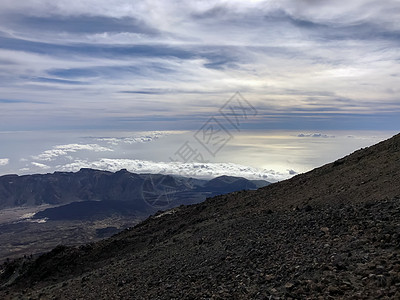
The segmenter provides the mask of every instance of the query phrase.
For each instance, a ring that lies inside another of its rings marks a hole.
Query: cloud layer
[[[196,129],[203,120],[212,114],[236,91],[241,91],[259,111],[258,117],[248,122],[247,128],[360,129],[398,129],[400,108],[399,93],[399,24],[397,20],[400,9],[399,1],[358,0],[341,2],[303,0],[263,1],[216,0],[212,1],[150,0],[132,2],[96,0],[85,1],[47,0],[33,0],[19,1],[3,0],[0,4],[0,130],[106,128],[132,130]]]
[[[59,169],[63,171],[71,171],[75,172],[82,168],[90,168],[110,171],[115,172],[122,169],[126,169],[131,172],[136,173],[167,174],[204,179],[208,179],[223,175],[237,176],[252,179],[259,179],[274,182],[286,179],[296,174],[292,172],[282,173],[271,170],[267,170],[230,163],[193,163],[171,162],[158,162],[138,160],[122,159],[99,159],[101,160],[91,162],[85,161],[77,161],[60,167]]]

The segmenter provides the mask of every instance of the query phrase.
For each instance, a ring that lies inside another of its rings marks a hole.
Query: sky
[[[111,170],[124,167],[134,171],[140,169],[135,163],[139,160],[146,171],[169,172],[180,170],[186,175],[201,168],[192,164],[203,163],[208,175],[228,173],[278,180],[329,161],[347,153],[389,137],[399,129],[400,51],[400,1],[386,0],[319,1],[315,0],[249,1],[229,0],[202,1],[50,0],[1,0],[0,5],[0,174],[14,173],[22,174],[95,167]],[[176,155],[183,145],[190,146],[192,157]],[[208,135],[213,129],[219,131],[219,140]]]

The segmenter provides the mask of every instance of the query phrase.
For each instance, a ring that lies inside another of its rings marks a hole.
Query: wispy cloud
[[[44,170],[50,169],[50,166],[40,163],[36,162],[31,162],[32,165],[41,169]]]
[[[164,137],[170,135],[168,134],[173,134],[172,132],[168,132],[164,131],[165,132],[152,132],[145,135],[140,135],[129,137],[122,137],[118,138],[112,137],[110,137],[92,138],[100,142],[106,142],[106,143],[114,146],[118,145],[122,143],[125,144],[146,143],[152,142],[159,139],[160,137]]]
[[[101,152],[113,151],[112,149],[100,146],[101,145],[93,144],[69,144],[67,145],[60,145],[54,146],[51,150],[47,150],[40,154],[36,156],[32,156],[32,158],[37,160],[44,161],[52,161],[56,159],[57,157],[61,156],[65,156],[71,153],[84,150],[88,151]],[[36,166],[40,166],[36,163],[32,163]]]
[[[398,126],[398,118],[393,116],[400,112],[398,96],[400,26],[397,21],[400,5],[398,1],[358,0],[342,2],[303,0],[263,1],[216,0],[212,1],[148,0],[138,2],[91,0],[80,3],[63,0],[33,0],[19,1],[3,0],[0,4],[0,87],[5,108],[0,111],[0,125],[10,129],[45,128],[49,123],[58,128],[106,128],[118,124],[128,130],[133,124],[124,122],[125,118],[156,123],[159,128],[188,129],[192,122],[173,122],[184,114],[188,120],[198,120],[213,113],[233,93],[239,90],[265,113],[254,126],[262,129],[271,124],[267,114],[273,114],[279,125],[298,113],[308,112],[322,116],[314,127],[324,123],[326,127],[341,128],[342,124],[333,114],[339,114],[344,118],[351,118],[355,114],[361,117],[349,127],[362,129],[373,122],[373,115],[391,120],[383,125],[389,129]]]

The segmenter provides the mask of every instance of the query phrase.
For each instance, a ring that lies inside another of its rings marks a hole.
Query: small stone
[[[285,288],[288,289],[289,289],[293,288],[294,284],[290,282],[289,282],[285,284]]]
[[[267,274],[265,277],[266,280],[269,281],[273,280],[273,279],[276,277],[270,274]]]
[[[327,235],[329,234],[329,228],[327,227],[322,227],[319,229]]]

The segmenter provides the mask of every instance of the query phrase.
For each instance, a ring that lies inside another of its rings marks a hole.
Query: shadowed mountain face
[[[182,204],[191,204],[203,201],[206,197],[246,189],[255,189],[260,187],[259,182],[253,182],[243,178],[224,176],[216,178],[211,181],[157,174],[137,174],[131,173],[126,170],[122,170],[115,173],[89,169],[82,169],[76,173],[56,172],[52,174],[19,176],[15,175],[8,175],[0,177],[0,208],[23,206],[35,206],[45,204],[61,205],[80,201],[105,201],[111,205],[112,201],[127,202],[117,204],[122,208],[144,212],[154,212],[158,209],[166,209]],[[266,186],[269,182],[263,181],[260,186]],[[107,207],[103,202],[102,207]]]
[[[248,190],[257,188],[256,184],[244,178],[225,176],[218,177],[209,181],[201,180],[192,181],[192,180],[184,177],[176,178],[166,175],[146,175],[144,180],[126,184],[116,183],[122,186],[121,191],[124,196],[125,201],[120,201],[116,192],[116,200],[108,200],[109,195],[103,201],[85,201],[75,202],[57,207],[53,208],[49,208],[35,214],[33,219],[66,220],[86,220],[101,219],[115,215],[124,216],[149,215],[160,209],[165,209],[175,207],[183,204],[187,205],[202,202],[208,197],[229,193],[235,191]],[[122,190],[129,184],[138,185],[127,192]],[[260,183],[264,186],[268,185],[268,182],[264,181]],[[101,199],[100,194],[96,198]]]
[[[256,189],[257,185],[253,182],[245,179],[245,178],[234,177],[228,176],[221,176],[211,180],[204,185],[204,189],[208,190],[219,191],[223,192],[228,189],[232,191],[237,190],[237,191],[241,190],[245,190]]]
[[[109,239],[82,247],[59,247],[35,260],[24,259],[7,264],[2,269],[0,298],[24,296],[35,299],[63,295],[63,299],[111,299],[115,298],[146,299],[279,299],[318,299],[376,299],[380,298],[400,299],[400,134],[391,139],[368,148],[360,150],[340,160],[283,182],[276,183],[255,191],[236,192],[211,198],[200,204],[184,206],[150,217],[140,224]],[[217,188],[223,179],[208,183]]]
[[[38,175],[28,175],[24,176],[10,175],[0,177],[0,208],[19,206],[23,205],[28,206],[46,204],[65,204],[77,201],[92,200],[106,200],[128,201],[141,198],[143,185],[146,185],[146,181],[150,182],[150,175],[142,175],[134,174],[124,170],[114,173],[103,171],[88,169],[81,169],[78,173],[62,172],[56,172],[52,174]],[[169,184],[177,189],[183,188],[184,183],[176,181],[170,176],[166,175],[164,180],[171,183]],[[153,175],[154,178],[164,175]]]

